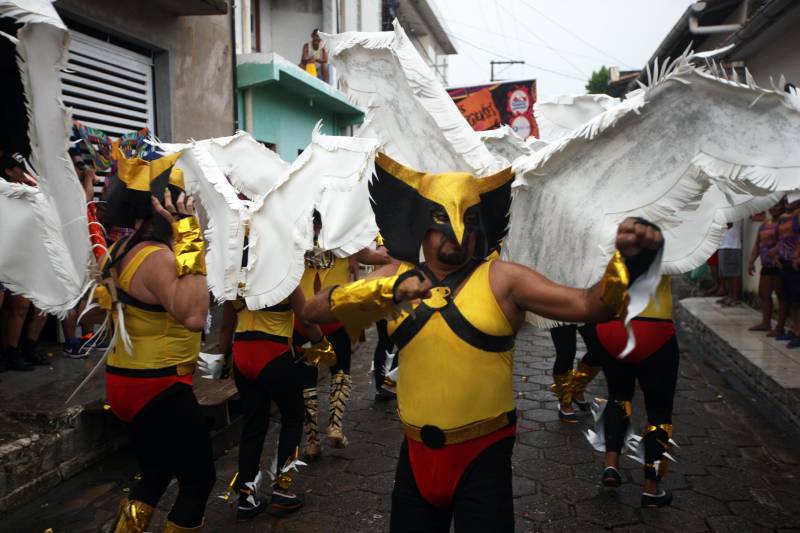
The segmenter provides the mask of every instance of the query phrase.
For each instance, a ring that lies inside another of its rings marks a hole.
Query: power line
[[[520,43],[548,49],[559,52],[594,61],[605,60],[609,59],[600,55],[590,55],[584,54],[570,50],[566,50],[561,48],[557,48],[537,42],[521,38],[518,36],[509,36],[508,37]],[[483,27],[477,26],[460,21],[452,20],[448,20],[448,24],[454,24],[463,26],[467,28],[479,30],[487,34],[501,37],[505,35],[498,32],[491,31]]]
[[[444,32],[450,37],[458,40],[463,43],[473,47],[484,52],[513,62],[514,59],[505,55],[473,43],[449,32]],[[584,82],[586,82],[588,78],[580,78],[570,74],[568,74],[544,67],[527,63],[523,65],[564,77]]]
[[[532,5],[525,0],[520,0],[524,5],[563,30],[593,49],[601,53],[608,58],[612,59],[621,65],[631,68],[636,68],[620,59],[602,50],[579,35],[573,32]]]
[[[583,70],[574,63],[562,55],[559,51],[552,47],[547,44],[545,40],[540,37],[534,32],[529,28],[526,30],[535,38],[539,41],[547,48],[551,50],[557,54],[562,60],[573,68],[580,75],[584,75]],[[511,16],[514,17],[513,13],[509,12],[506,7],[502,5],[495,1],[495,6],[498,6]]]

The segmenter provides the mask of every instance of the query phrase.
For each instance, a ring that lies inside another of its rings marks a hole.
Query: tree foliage
[[[608,87],[610,75],[609,70],[603,65],[599,70],[593,72],[590,79],[585,87],[589,94],[608,94]]]

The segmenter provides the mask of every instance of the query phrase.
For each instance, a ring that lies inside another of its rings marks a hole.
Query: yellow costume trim
[[[558,399],[561,406],[566,407],[571,406],[573,397],[573,390],[570,382],[571,370],[560,374],[554,374],[553,377],[554,383],[549,386]]]
[[[329,340],[323,336],[321,340],[305,350],[303,354],[307,361],[308,361],[316,366],[323,366],[330,367],[336,364],[337,356]]]
[[[599,372],[601,367],[588,365],[582,362],[580,362],[577,367],[571,372],[570,381],[573,394],[580,394],[584,392],[589,384]]]
[[[377,153],[376,164],[393,176],[400,180],[417,191],[419,195],[444,207],[447,213],[456,238],[461,245],[464,234],[464,215],[469,208],[480,203],[480,195],[495,190],[510,181],[515,176],[510,166],[491,176],[479,178],[464,172],[454,172],[439,174],[430,174],[413,170],[399,163],[382,153]]]
[[[396,309],[394,299],[394,290],[399,274],[395,276],[361,280],[346,285],[335,287],[330,294],[330,309],[337,319],[350,330],[358,330],[363,329],[369,324],[392,314]]]
[[[630,401],[622,401],[618,400],[614,402],[624,411],[625,417],[630,418],[632,414],[632,402]]]
[[[162,533],[186,533],[201,532],[204,524],[204,519],[200,526],[190,528],[182,527],[167,519]]]
[[[143,533],[148,526],[151,520],[154,510],[154,508],[140,501],[123,498],[120,503],[118,516],[113,529],[110,531],[113,533]]]
[[[673,433],[673,426],[670,424],[660,424],[656,426],[654,425],[647,425],[645,428],[644,435],[656,431],[660,429],[666,432],[669,438],[671,438]]]
[[[600,282],[601,298],[605,305],[614,311],[615,315],[621,319],[625,319],[629,297],[627,291],[630,281],[630,276],[623,257],[617,250],[610,260],[608,264],[604,275]]]
[[[111,295],[108,288],[104,285],[98,284],[94,291],[93,298],[97,303],[99,307],[106,311],[111,311],[113,302]]]
[[[376,247],[380,247],[385,246],[385,242],[383,237],[382,236],[379,232],[375,238]]]
[[[204,246],[201,229],[195,217],[191,216],[180,219],[172,224],[173,236],[173,249],[176,260],[176,273],[178,277],[190,274],[196,274],[205,275],[206,273]]]
[[[114,153],[114,159],[118,162],[117,173],[119,179],[125,183],[128,189],[144,192],[150,192],[150,182],[175,164],[181,152],[166,155],[153,161],[146,161],[139,158],[126,158],[118,147]],[[178,187],[183,190],[184,186],[183,173],[181,169],[173,169],[169,176],[169,183]]]
[[[300,448],[296,447],[292,454],[288,457],[284,466],[277,471],[274,485],[282,490],[287,491],[290,489],[294,479],[294,476],[297,470],[293,463],[300,460]]]

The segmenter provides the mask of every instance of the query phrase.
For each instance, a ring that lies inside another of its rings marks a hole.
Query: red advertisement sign
[[[510,126],[523,139],[533,136],[538,137],[538,129],[533,114],[533,106],[536,100],[536,80],[524,80],[522,81],[504,82],[488,85],[449,89],[448,92],[472,127],[477,131],[482,131],[497,128],[505,124]]]

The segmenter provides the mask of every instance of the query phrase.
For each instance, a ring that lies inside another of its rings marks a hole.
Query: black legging
[[[605,357],[604,371],[608,385],[609,401],[606,414],[606,424],[604,424],[607,451],[617,452],[621,451],[628,422],[614,406],[614,402],[632,400],[637,379],[643,391],[648,425],[671,424],[674,397],[678,374],[680,356],[677,340],[674,336],[652,355],[638,363],[627,363],[609,356]]]
[[[552,373],[555,375],[563,374],[572,370],[574,365],[574,361],[577,351],[577,332],[580,332],[588,351],[581,362],[591,366],[602,366],[603,360],[602,354],[595,349],[594,344],[595,335],[594,334],[594,324],[586,324],[582,326],[567,325],[550,328],[551,337],[556,351],[556,356]]]
[[[216,480],[211,441],[208,426],[201,412],[191,386],[181,383],[177,383],[157,396],[140,411],[129,426],[129,434],[139,463],[141,479],[129,494],[130,498],[155,507],[174,476],[178,480],[179,488],[177,498],[167,518],[178,526],[192,528],[201,525],[207,500]]]
[[[387,320],[381,320],[376,323],[376,328],[378,335],[378,341],[374,352],[373,365],[374,363],[373,377],[376,390],[381,392],[384,376],[383,368],[387,357],[387,352],[393,351],[394,345],[389,336],[387,326]],[[397,357],[395,357],[392,363],[392,370],[397,366]]]
[[[288,458],[300,444],[302,435],[304,408],[301,379],[299,366],[294,363],[291,352],[287,352],[268,364],[253,382],[234,369],[234,379],[241,398],[244,416],[241,439],[239,447],[239,467],[238,486],[242,487],[244,483],[253,481],[259,471],[264,442],[269,426],[271,401],[275,402],[281,414],[281,427],[278,445],[277,458],[278,469],[284,466]]]
[[[344,327],[325,335],[332,345],[336,355],[336,364],[330,368],[331,377],[340,371],[350,374],[351,358],[351,341]],[[303,388],[315,388],[318,380],[318,367],[310,365],[303,365],[302,363],[298,366],[305,367],[301,369],[302,377],[302,384]],[[308,342],[307,338],[295,331],[293,342],[297,347]]]
[[[512,533],[514,529],[511,459],[515,438],[507,437],[493,444],[479,454],[464,472],[457,486],[451,507],[439,508],[432,505],[421,497],[410,464],[407,443],[403,441],[398,462],[392,498],[390,533],[450,533],[450,523],[454,520],[454,532],[459,533],[482,533],[487,532]]]

